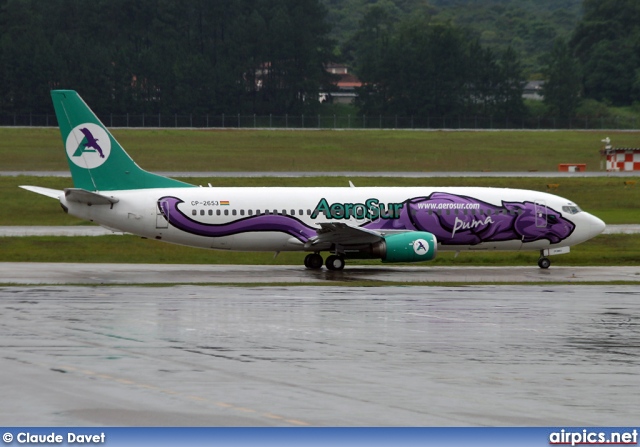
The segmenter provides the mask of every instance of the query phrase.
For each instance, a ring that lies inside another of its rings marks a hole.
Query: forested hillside
[[[604,117],[610,106],[636,107],[640,99],[640,0],[135,0],[0,0],[0,116],[50,113],[49,89],[76,89],[101,114],[197,114],[238,115],[316,115],[320,109],[319,93],[335,91],[335,77],[325,70],[329,63],[345,62],[363,83],[356,102],[360,114],[414,118],[427,122],[432,118],[461,122],[466,118],[505,123],[543,117],[569,121],[574,117]],[[544,103],[526,104],[522,97],[524,81],[534,78],[545,80]]]
[[[412,16],[419,15],[427,16],[436,21],[449,21],[453,24],[471,30],[479,39],[481,44],[497,51],[503,51],[510,45],[520,56],[525,76],[539,78],[544,64],[543,57],[551,49],[556,38],[569,38],[581,16],[582,0],[384,0],[377,1],[359,0],[321,0],[328,10],[328,20],[332,28],[332,34],[340,45],[347,43],[357,30],[360,22],[371,7],[377,5],[386,10],[395,21],[400,21]],[[349,63],[348,51],[345,55]]]
[[[97,111],[119,113],[300,113],[317,105],[317,100],[305,102],[305,97],[317,98],[319,90],[331,81],[324,69],[333,48],[324,9],[316,0],[227,0],[205,1],[157,0],[46,0],[0,0],[0,112],[37,113],[51,110],[49,90],[53,88],[78,89]]]

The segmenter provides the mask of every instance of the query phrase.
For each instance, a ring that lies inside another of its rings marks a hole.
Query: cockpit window
[[[567,206],[563,206],[562,209],[563,212],[569,214],[576,214],[582,211],[581,210],[577,205],[569,205]]]

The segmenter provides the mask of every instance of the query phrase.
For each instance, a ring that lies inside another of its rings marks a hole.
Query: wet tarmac
[[[640,376],[640,291],[634,286],[567,286],[382,287],[376,288],[305,287],[238,288],[205,286],[142,287],[68,286],[0,287],[0,396],[0,425],[81,426],[85,425],[168,426],[608,426],[637,426],[640,405],[636,394]]]
[[[404,283],[556,283],[577,284],[587,282],[640,282],[640,266],[620,267],[579,267],[553,266],[545,271],[535,266],[487,267],[434,266],[426,264],[422,266],[392,266],[380,265],[362,266],[348,265],[343,271],[309,270],[300,265],[218,265],[186,264],[110,264],[88,263],[0,263],[0,284],[23,284],[27,285],[50,284],[96,285],[159,284],[171,285],[176,284],[306,284],[313,283],[330,285],[336,282],[346,283],[360,281],[369,283],[373,286],[381,282]]]

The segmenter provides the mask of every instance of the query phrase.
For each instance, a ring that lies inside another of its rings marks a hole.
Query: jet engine
[[[419,262],[433,260],[437,254],[437,240],[434,234],[426,232],[407,232],[384,237],[383,241],[379,242],[372,247],[372,253],[375,257],[379,257],[384,263],[413,262]]]

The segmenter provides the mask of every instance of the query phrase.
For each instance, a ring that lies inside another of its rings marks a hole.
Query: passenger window
[[[311,210],[309,209],[307,209],[307,215],[310,216],[311,214]]]
[[[211,210],[208,210],[208,215],[211,216],[213,215],[213,210],[209,209]]]
[[[219,210],[216,210],[216,215],[219,216],[221,215],[221,210],[217,209]]]
[[[243,210],[244,209],[240,210],[240,215],[243,216],[245,215],[245,211]]]
[[[299,210],[299,215],[302,216],[304,215],[304,213],[302,209]]]
[[[235,216],[237,215],[237,212],[234,208],[232,211],[232,215]]]
[[[224,215],[227,216],[229,215],[229,210],[227,209],[224,210]]]
[[[200,210],[200,215],[203,216],[205,215],[205,210]]]
[[[292,216],[295,216],[295,210],[292,209],[290,213]]]
[[[197,211],[195,210],[196,209],[192,210],[192,215],[195,216],[197,215]]]
[[[253,210],[249,209],[248,211],[248,215],[251,216],[253,215]]]

